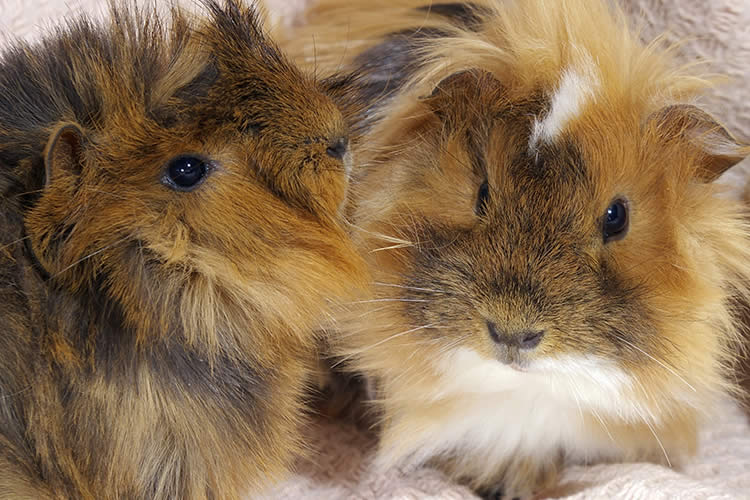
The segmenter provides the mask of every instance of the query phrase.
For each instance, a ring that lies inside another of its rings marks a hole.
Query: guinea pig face
[[[701,383],[716,383],[727,338],[725,301],[728,275],[720,252],[732,246],[739,219],[731,204],[716,199],[709,181],[720,167],[709,163],[709,156],[685,139],[689,129],[706,116],[687,106],[652,114],[635,106],[623,109],[598,105],[584,87],[516,96],[488,73],[471,71],[448,78],[402,120],[408,132],[402,141],[383,133],[393,159],[361,181],[365,185],[383,182],[379,175],[400,179],[381,199],[388,199],[388,206],[363,191],[355,219],[367,232],[362,238],[376,275],[377,303],[365,316],[371,332],[354,349],[366,365],[378,370],[421,370],[446,375],[449,383],[478,366],[491,367],[474,391],[494,391],[491,373],[509,373],[530,380],[553,381],[562,399],[597,398],[591,405],[612,417],[638,418],[655,393],[664,395],[658,410],[690,400]],[[374,359],[389,351],[390,369]]]
[[[217,301],[232,298],[249,311],[285,321],[298,320],[302,326],[328,298],[342,294],[359,275],[358,261],[340,224],[339,210],[346,193],[349,164],[346,130],[340,113],[312,79],[298,72],[260,33],[250,12],[216,12],[214,23],[195,36],[195,50],[178,54],[173,69],[157,82],[146,82],[151,92],[144,102],[128,86],[128,79],[137,82],[138,74],[129,75],[101,83],[103,106],[101,122],[96,128],[74,123],[63,124],[53,131],[46,150],[47,181],[43,194],[26,221],[36,254],[48,274],[74,288],[100,283],[123,303],[133,323],[148,325],[189,309],[204,319]],[[108,67],[95,77],[107,79]]]

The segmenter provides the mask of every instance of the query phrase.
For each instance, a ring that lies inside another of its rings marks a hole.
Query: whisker
[[[383,307],[379,307],[366,310],[365,312],[358,315],[355,317],[359,319],[370,314],[386,310],[390,307],[388,306],[381,306]]]
[[[345,221],[347,225],[357,230],[395,244],[412,245],[414,243],[399,238],[369,231],[349,221]]]
[[[666,460],[668,466],[671,468],[672,464],[667,452],[662,442],[658,436],[655,429],[649,420],[641,414],[642,419],[647,426],[651,432],[662,451]],[[638,411],[637,406],[635,411]]]
[[[454,154],[448,150],[445,146],[441,144],[440,149],[440,150],[451,158],[457,163],[469,171],[473,170],[472,169],[472,167],[471,167],[462,161]]]
[[[615,332],[615,336],[620,340],[626,344],[642,353],[657,363],[676,377],[685,384],[691,389],[695,392],[697,392],[694,386],[689,383],[672,368],[665,363],[658,359],[653,356],[634,344],[630,342]]]
[[[413,332],[429,328],[437,327],[437,324],[428,324],[406,330],[390,336],[369,346],[361,352],[372,349],[389,341],[400,337]]]
[[[437,356],[441,356],[446,353],[458,346],[462,343],[467,339],[471,337],[471,334],[466,334],[456,339],[441,347],[438,351]],[[441,327],[444,328],[449,328],[447,327]],[[437,328],[439,327],[434,327]]]
[[[30,238],[30,235],[26,235],[26,236],[10,242],[2,246],[0,246],[0,251],[2,251],[9,247],[10,247],[21,242]]]
[[[572,387],[573,391],[573,396],[575,400],[578,410],[581,421],[584,421],[584,417],[580,401],[580,394],[579,396],[577,385],[574,383]]]
[[[13,194],[14,197],[21,197],[27,195],[38,193],[41,193],[45,191],[45,188],[39,188],[41,189],[36,189],[18,193]]]
[[[386,298],[380,298],[378,299],[373,299],[365,300],[350,302],[347,304],[362,304],[382,302],[419,302],[426,303],[432,301],[425,299],[418,299]]]
[[[414,244],[410,243],[406,244],[397,244],[384,247],[381,247],[370,250],[370,253],[392,250],[414,246]]]
[[[601,416],[593,407],[589,407],[588,409],[593,413],[596,418],[600,423],[604,429],[610,439],[614,444],[615,440],[611,432],[606,424],[604,420]]]
[[[373,344],[361,349],[354,353],[350,355],[346,356],[341,359],[333,366],[334,368],[350,359],[355,356],[361,354],[377,347],[387,342],[392,340],[417,331],[434,327],[438,324],[428,324],[406,330],[392,335]]]
[[[345,42],[343,44],[343,50],[341,51],[341,55],[337,65],[335,73],[337,74],[341,72],[344,66],[344,62],[347,56],[347,52],[349,49],[349,45],[352,41],[351,36],[351,22],[347,26],[347,33],[345,38]],[[333,53],[337,52],[337,50],[331,52]],[[317,56],[317,52],[315,55]]]
[[[652,396],[641,382],[638,377],[633,377],[632,379],[635,383],[640,388],[643,393],[644,397],[648,400],[653,400]],[[653,414],[652,417],[653,419]]]
[[[53,278],[56,277],[79,264],[92,257],[93,257],[110,248],[127,240],[129,237],[125,237],[95,251],[77,260],[59,271],[51,276],[49,277]]]
[[[316,35],[312,34],[313,52],[313,76],[314,80],[318,81],[318,65],[317,48],[315,36]]]
[[[28,385],[28,386],[15,392],[7,394],[0,396],[0,400],[7,399],[11,398],[24,393],[27,392],[33,388],[33,385]]]
[[[380,282],[373,282],[375,285],[388,287],[392,287],[404,289],[408,290],[421,291],[437,293],[447,293],[446,291],[442,290],[408,286],[395,284]]]

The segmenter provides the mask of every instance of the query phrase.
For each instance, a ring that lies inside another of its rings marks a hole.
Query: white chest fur
[[[400,461],[415,465],[445,453],[474,456],[490,468],[518,456],[542,460],[555,455],[560,448],[578,461],[604,456],[616,456],[617,445],[613,439],[586,426],[584,414],[644,420],[640,408],[626,403],[624,395],[631,387],[634,381],[615,365],[606,361],[583,356],[560,358],[538,362],[527,372],[519,372],[496,361],[483,359],[476,352],[461,348],[434,362],[442,377],[440,383],[415,406],[396,416],[393,436],[385,436],[381,459],[386,462]]]

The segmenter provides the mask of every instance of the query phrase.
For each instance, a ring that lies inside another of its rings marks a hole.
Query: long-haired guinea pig
[[[317,82],[290,63],[264,34],[253,9],[233,0],[205,1],[203,14],[191,15],[176,9],[169,17],[131,6],[113,8],[111,21],[99,24],[84,18],[70,23],[36,45],[16,44],[0,58],[0,273],[0,498],[152,499],[157,498],[205,499],[234,498],[278,476],[304,444],[297,433],[304,387],[315,365],[316,329],[331,306],[349,297],[367,273],[341,223],[341,206],[349,180],[345,119]]]
[[[713,180],[749,152],[694,102],[708,83],[671,63],[671,48],[641,44],[619,11],[598,0],[478,1],[470,4],[396,0],[324,0],[307,12],[306,26],[293,29],[283,47],[325,76],[352,120],[355,169],[349,214],[357,232],[354,238],[374,277],[374,299],[360,302],[342,321],[335,352],[351,371],[365,376],[381,420],[380,465],[434,464],[488,496],[524,497],[552,483],[561,463],[601,460],[651,460],[676,465],[696,449],[696,430],[728,388],[738,333],[731,304],[736,296],[746,295],[750,266],[750,239],[742,205],[723,196]]]

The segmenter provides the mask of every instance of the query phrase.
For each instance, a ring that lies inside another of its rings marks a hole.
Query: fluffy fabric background
[[[570,468],[565,473],[560,487],[549,494],[549,498],[588,499],[750,499],[750,428],[744,416],[732,404],[727,404],[716,421],[703,432],[700,455],[679,471],[649,464],[617,464]],[[667,31],[669,41],[685,40],[681,53],[685,61],[700,59],[709,61],[711,70],[730,77],[730,82],[714,90],[704,101],[705,107],[715,115],[733,132],[746,141],[750,138],[750,100],[747,92],[750,79],[750,3],[746,0],[620,0],[635,20],[643,21],[644,40]],[[376,471],[370,465],[374,443],[371,439],[345,423],[317,421],[307,429],[310,444],[320,452],[312,460],[300,462],[296,475],[264,496],[269,499],[313,498],[322,500],[349,499],[471,499],[475,496],[465,488],[449,482],[436,471],[425,469],[410,471],[398,470]],[[83,10],[101,15],[106,9],[106,0],[0,0],[0,43],[16,37],[34,39],[57,20]],[[298,13],[306,0],[266,0],[271,22],[303,22]],[[727,174],[722,180],[737,191],[744,184],[749,166],[747,160]]]

